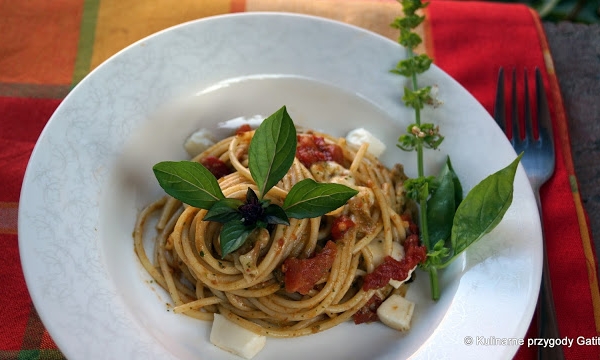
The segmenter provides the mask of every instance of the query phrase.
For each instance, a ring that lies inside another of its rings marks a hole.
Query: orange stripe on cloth
[[[230,9],[230,11],[231,13],[242,12],[246,11],[246,0],[231,0]]]
[[[590,286],[590,294],[592,298],[596,328],[597,333],[600,334],[600,292],[598,282],[596,256],[592,242],[590,229],[586,213],[583,207],[575,173],[571,150],[571,145],[568,128],[568,123],[560,88],[546,35],[540,20],[536,13],[533,13],[534,21],[538,32],[546,66],[550,88],[549,99],[554,105],[554,111],[555,119],[554,124],[558,129],[558,134],[561,138],[562,151],[566,170],[569,175],[575,207],[577,212],[578,223],[580,228],[582,245],[585,255]],[[531,8],[530,11],[535,12]]]
[[[397,30],[390,27],[390,23],[398,16],[402,13],[402,8],[396,1],[332,0],[307,1],[305,0],[246,0],[246,11],[273,11],[290,12],[323,17],[347,23],[367,29],[393,40],[397,40],[398,34]]]
[[[18,203],[14,202],[0,202],[0,234],[17,234]]]
[[[57,345],[56,344],[46,329],[44,329],[42,336],[40,347],[42,349],[57,349]]]
[[[28,1],[0,1],[0,29],[2,33],[0,44],[0,82],[11,83],[58,85],[70,84],[76,55],[80,21],[82,10],[82,1],[62,1],[30,0]]]
[[[122,49],[143,38],[166,28],[193,20],[216,15],[229,13],[231,9],[230,0],[180,0],[175,4],[171,0],[139,1],[102,0],[99,5],[95,33],[95,40],[91,62],[91,70]]]

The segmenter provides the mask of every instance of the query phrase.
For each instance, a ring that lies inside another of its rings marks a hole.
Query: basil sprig
[[[458,193],[457,188],[461,186],[449,162],[444,167],[437,179],[439,185],[432,193],[428,201],[427,214],[429,229],[429,236],[435,246],[428,252],[426,262],[421,266],[426,269],[442,269],[446,267],[471,245],[479,240],[497,226],[512,203],[514,189],[513,185],[516,171],[522,155],[520,153],[508,166],[488,176],[470,190],[464,200],[457,202]]]
[[[156,164],[152,169],[160,185],[166,193],[189,205],[208,210],[203,220],[223,223],[220,233],[220,243],[222,257],[240,248],[255,230],[261,228],[269,229],[269,225],[289,225],[289,218],[301,219],[319,217],[342,206],[352,197],[357,194],[357,190],[339,184],[319,183],[311,179],[304,179],[293,186],[284,200],[283,207],[272,203],[264,197],[287,173],[293,163],[296,154],[297,140],[296,127],[284,106],[264,120],[256,130],[250,143],[248,152],[250,173],[258,189],[258,194],[249,186],[244,200],[225,197],[214,175],[200,163],[188,161],[167,161]]]
[[[404,185],[407,196],[417,202],[420,208],[419,219],[420,238],[427,250],[427,259],[420,267],[429,272],[432,299],[437,300],[441,295],[437,271],[446,267],[469,246],[479,240],[499,223],[512,202],[514,177],[521,155],[505,168],[491,175],[473,188],[463,200],[463,190],[457,175],[453,169],[449,158],[438,176],[426,176],[424,170],[424,149],[437,149],[442,143],[444,138],[435,124],[422,122],[421,111],[426,104],[433,103],[430,86],[418,88],[418,76],[429,69],[433,61],[425,54],[415,54],[414,50],[423,40],[413,30],[423,22],[425,17],[416,13],[428,5],[420,0],[398,0],[402,5],[404,16],[397,19],[390,25],[400,31],[398,42],[407,49],[407,58],[400,61],[390,72],[409,78],[411,86],[404,87],[403,102],[415,111],[415,122],[409,125],[406,132],[398,138],[397,146],[404,151],[417,151],[417,177],[406,181]]]

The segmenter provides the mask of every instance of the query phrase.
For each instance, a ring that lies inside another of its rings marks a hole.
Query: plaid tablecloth
[[[28,293],[21,269],[18,248],[17,217],[22,179],[35,142],[52,113],[73,87],[94,68],[127,45],[155,32],[186,21],[219,14],[248,11],[282,11],[304,13],[335,19],[363,27],[395,40],[398,32],[388,26],[402,9],[395,0],[181,0],[177,1],[89,0],[30,0],[26,1],[0,0],[0,248],[0,359],[63,359],[62,355],[38,317]],[[543,220],[547,237],[552,281],[561,335],[573,339],[598,337],[600,327],[600,298],[597,279],[597,264],[587,220],[578,191],[572,161],[566,115],[546,38],[537,14],[523,5],[480,2],[433,1],[426,11],[427,21],[420,29],[425,41],[421,49],[434,58],[435,63],[462,84],[491,113],[493,108],[494,90],[498,67],[541,67],[549,94],[553,117],[557,152],[556,173],[542,190]],[[568,359],[596,359],[600,357],[600,346],[575,346],[564,349]],[[523,347],[517,354],[518,359],[534,359],[536,349]]]

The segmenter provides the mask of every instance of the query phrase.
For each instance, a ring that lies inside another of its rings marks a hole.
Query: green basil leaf
[[[478,240],[497,226],[512,203],[514,187],[514,179],[517,168],[522,155],[521,153],[511,164],[486,178],[474,187],[470,191],[457,209],[454,219],[451,238],[451,245],[454,252],[454,257],[462,252],[470,245]]]
[[[231,198],[226,198],[220,200],[214,204],[208,211],[206,215],[204,216],[204,220],[209,221],[213,221],[217,222],[224,223],[235,220],[241,220],[242,215],[237,208],[243,204],[242,200]]]
[[[266,222],[262,220],[257,220],[257,221],[255,225],[256,228],[260,228],[267,229],[269,224]]]
[[[225,198],[215,176],[207,169],[199,163],[190,161],[182,161],[178,162],[166,161],[154,165],[153,170],[156,177],[160,185],[166,193],[187,204],[198,208],[209,209],[219,200]]]
[[[437,180],[438,186],[427,202],[427,221],[429,237],[433,243],[444,242],[450,238],[456,206],[455,205],[455,193],[453,177],[446,164]]]
[[[454,215],[456,210],[462,201],[463,194],[462,186],[458,177],[453,169],[449,156],[446,163],[435,180],[435,186],[431,186],[433,189],[432,194],[428,201],[427,212],[427,221],[430,239],[436,243],[441,240],[445,242],[450,239]]]
[[[266,209],[271,203],[272,202],[268,199],[263,199],[259,201],[259,203],[263,209]]]
[[[455,199],[455,205],[457,209],[463,199],[463,190],[462,185],[455,171],[454,170],[449,156],[448,155],[446,165],[448,169],[448,171],[452,174],[452,178],[454,183]]]
[[[276,224],[289,225],[289,220],[287,215],[285,211],[279,206],[275,204],[270,204],[265,208],[264,219],[268,224]]]
[[[255,132],[249,147],[249,169],[252,177],[258,186],[259,194],[261,198],[275,185],[280,181],[290,168],[294,160],[297,146],[296,130],[294,124],[287,111],[285,105],[283,107],[270,116],[262,122]]]
[[[248,237],[256,227],[252,226],[245,226],[242,222],[238,221],[231,221],[223,224],[220,234],[220,241],[222,257],[224,257],[228,254],[236,250],[242,246]]]
[[[288,217],[300,219],[305,218],[311,218],[321,216],[342,206],[352,197],[356,195],[358,191],[340,184],[324,183],[319,183],[311,179],[304,179],[293,186],[284,201],[283,207]]]
[[[423,109],[424,105],[425,104],[432,99],[430,95],[431,88],[430,86],[424,87],[419,89],[413,90],[408,87],[404,87],[404,94],[402,98],[403,102],[407,105],[415,109]]]

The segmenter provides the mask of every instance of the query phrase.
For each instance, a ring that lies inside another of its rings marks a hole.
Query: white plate
[[[388,72],[406,53],[395,42],[352,26],[320,18],[280,13],[248,13],[208,18],[176,26],[133,44],[96,69],[69,94],[49,121],[36,146],[26,172],[19,210],[19,243],[25,277],[36,308],[54,340],[69,359],[235,359],[208,343],[209,325],[167,311],[165,294],[146,282],[148,278],[134,256],[131,233],[137,211],[161,193],[150,169],[157,161],[186,158],[181,145],[188,134],[199,127],[215,128],[219,122],[242,116],[268,115],[285,104],[296,123],[340,135],[357,126],[365,126],[389,146],[382,160],[389,165],[401,161],[411,176],[415,174],[415,155],[395,148],[397,138],[414,117],[399,101],[406,79]],[[411,330],[403,335],[380,324],[355,326],[349,322],[326,332],[297,339],[271,339],[256,359],[276,359],[285,354],[288,359],[409,358],[465,358],[508,359],[516,352],[517,346],[488,345],[503,340],[513,343],[524,336],[534,310],[541,271],[541,236],[536,204],[521,166],[515,180],[514,202],[501,224],[442,274],[443,296],[436,304],[430,300],[427,275],[421,272],[407,295],[418,303]],[[427,171],[433,175],[449,153],[466,189],[512,161],[516,155],[486,111],[457,83],[435,66],[421,77],[421,85],[438,85],[442,107],[424,110],[426,120],[439,124],[446,139],[440,150],[427,152]],[[474,344],[464,345],[471,336]]]

